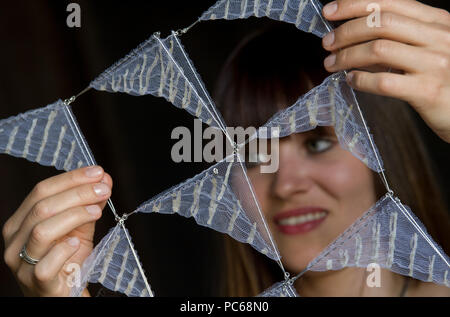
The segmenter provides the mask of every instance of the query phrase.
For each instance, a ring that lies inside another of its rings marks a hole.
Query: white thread
[[[48,140],[48,137],[49,131],[56,117],[57,113],[57,111],[51,111],[49,115],[47,123],[45,128],[44,131],[43,141],[40,148],[38,155],[36,159],[36,162],[40,163],[40,161],[42,157],[44,149]]]
[[[208,225],[211,225],[213,217],[214,217],[217,207],[217,203],[215,202],[217,193],[217,180],[214,176],[211,180],[212,185],[211,196],[210,204],[208,209],[209,213],[209,218],[207,222]]]
[[[77,168],[81,168],[83,165],[83,161],[79,160],[81,161],[78,161],[77,166]]]
[[[130,281],[127,286],[127,288],[124,292],[128,297],[131,293],[134,287],[134,285],[137,279],[138,274],[138,270],[136,267],[133,271],[133,275],[131,280]]]
[[[107,253],[104,260],[104,264],[103,265],[101,274],[99,279],[98,280],[99,282],[103,284],[104,280],[105,280],[110,263],[114,254],[115,249],[117,246],[120,240],[120,236],[118,235],[116,235],[112,243],[110,248]]]
[[[308,29],[308,32],[312,33],[312,32],[315,28],[318,20],[317,15],[314,15],[312,20]]]
[[[114,291],[118,291],[120,289],[120,285],[122,281],[124,272],[126,267],[127,259],[128,261],[129,248],[127,248],[124,254],[122,262],[120,271],[117,277],[116,283],[115,286]]]
[[[328,88],[330,102],[331,124],[331,125],[335,126],[335,89],[333,86],[329,85]]]
[[[239,200],[237,202],[238,206],[236,205],[233,206],[233,212],[228,228],[228,233],[231,233],[234,227],[236,219],[238,218],[241,208]]]
[[[331,270],[333,266],[333,261],[334,260],[331,259],[327,260],[326,265],[327,270]]]
[[[169,95],[169,99],[173,104],[175,99],[175,98],[178,92],[178,86],[179,78],[181,77],[181,73],[179,72],[178,71],[177,77],[174,84],[175,88],[174,89],[170,91]]]
[[[161,204],[162,203],[160,200],[158,205],[154,204],[152,208],[152,212],[158,213],[160,212]]]
[[[224,19],[228,19],[228,15],[230,2],[229,0],[226,2],[224,16]]]
[[[266,10],[265,15],[268,16],[270,15],[270,12],[272,8],[273,2],[273,0],[269,0],[269,2],[266,8]]]
[[[362,240],[360,235],[358,233],[355,237],[356,246],[355,259],[355,265],[358,266],[359,266],[359,262],[361,257],[362,251]]]
[[[379,226],[380,226],[375,220],[372,226],[372,260],[375,261],[376,261],[378,257],[379,239]]]
[[[222,198],[225,192],[228,182],[229,177],[231,170],[232,165],[233,167],[233,162],[231,162],[230,164],[229,162],[227,169],[224,180],[222,184],[221,192],[220,192],[218,196],[218,200],[219,202]]]
[[[257,17],[259,17],[258,12],[259,10],[260,0],[255,0],[254,5],[254,15]]]
[[[134,90],[133,89],[134,83],[136,76],[137,73],[140,68],[140,64],[137,64],[131,76],[130,81],[130,91]]]
[[[354,150],[354,148],[360,136],[360,133],[358,132],[356,132],[351,141],[350,141],[348,145],[350,153],[351,152],[355,151]]]
[[[390,222],[389,229],[390,227],[389,242],[389,249],[388,254],[387,267],[389,268],[392,266],[394,257],[395,248],[395,244],[397,229],[397,223],[398,213],[396,212],[392,212],[390,216]]]
[[[32,124],[30,130],[29,130],[25,141],[25,145],[22,157],[25,158],[28,156],[29,147],[30,145],[32,136],[37,123],[37,118],[35,118],[34,120],[33,118]]]
[[[187,84],[187,80],[185,78],[184,83],[183,97],[182,101],[181,108],[184,109],[186,104],[187,96],[187,88],[188,88]],[[190,90],[190,85],[189,88]]]
[[[291,116],[289,118],[290,128],[290,132],[293,133],[295,132],[296,125],[295,124],[295,112],[292,112]]]
[[[126,71],[124,75],[123,76],[123,88],[124,92],[128,93],[130,90],[127,89],[126,84],[126,78],[128,75],[129,69],[126,69]]]
[[[284,21],[284,19],[288,6],[288,4],[290,0],[285,0],[282,12],[280,16],[280,20],[283,21]]]
[[[434,266],[435,256],[434,254],[431,258],[429,266],[429,270],[428,281],[431,282],[433,281],[433,272]]]
[[[303,11],[306,5],[309,0],[300,0],[299,4],[299,8],[298,10],[296,22],[295,24],[297,28],[298,28],[302,20],[302,17]]]
[[[409,272],[409,276],[413,276],[414,265],[415,255],[417,247],[417,243],[418,237],[417,233],[414,233],[412,238],[411,239],[410,244],[411,250],[410,257]]]
[[[244,0],[246,1],[242,1],[241,4],[241,12],[240,17],[242,20],[245,16],[247,4],[248,0]]]
[[[195,185],[193,196],[194,194],[194,199],[191,208],[191,214],[194,218],[198,212],[199,208],[200,195],[205,179],[202,179],[200,183]],[[198,185],[198,189],[197,187]]]
[[[173,200],[172,203],[172,208],[174,213],[178,213],[179,211],[180,206],[181,202],[181,190],[180,190],[176,193],[172,193]]]
[[[19,128],[19,126],[15,126],[10,135],[7,146],[5,152],[6,154],[10,154],[13,145]]]
[[[198,103],[195,115],[200,118],[200,116],[202,112],[202,104],[200,99],[199,98]]]
[[[348,263],[349,259],[349,256],[347,248],[346,250],[339,249],[340,260],[342,267],[346,267]]]
[[[53,160],[51,164],[53,166],[55,165],[59,157],[60,151],[61,151],[62,141],[65,135],[67,128],[67,126],[65,125],[61,127],[61,129],[60,134],[58,140],[57,147],[54,154]]]
[[[74,139],[71,144],[71,148],[69,152],[68,156],[64,164],[64,170],[69,170],[72,164],[76,141]]]
[[[256,231],[256,224],[257,226],[256,222],[254,222],[252,228],[248,237],[246,241],[248,244],[252,244],[253,243]]]

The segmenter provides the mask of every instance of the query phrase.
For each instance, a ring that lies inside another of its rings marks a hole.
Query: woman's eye
[[[318,153],[323,152],[327,150],[332,147],[333,143],[332,141],[324,138],[317,138],[315,139],[311,139],[306,141],[306,143],[308,150],[314,153]]]

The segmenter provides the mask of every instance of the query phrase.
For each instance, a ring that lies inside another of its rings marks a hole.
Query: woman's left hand
[[[348,72],[347,81],[352,87],[358,90],[401,99],[409,103],[419,114],[431,129],[443,140],[450,143],[450,13],[446,10],[428,6],[413,0],[337,0],[325,6],[323,11],[325,18],[331,21],[348,20],[323,38],[323,47],[333,53],[324,60],[325,68],[331,72],[352,69],[359,69]],[[373,4],[379,8],[379,26],[374,18]],[[359,70],[362,69],[379,69],[374,72]],[[391,67],[395,72],[386,71]]]

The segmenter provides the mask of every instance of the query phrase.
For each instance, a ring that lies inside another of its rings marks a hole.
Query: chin
[[[282,260],[283,265],[285,266],[286,270],[292,274],[297,274],[303,271],[314,258],[320,253],[321,249],[314,249],[314,252],[311,248],[303,249],[298,249],[298,248],[294,251],[281,252]],[[283,256],[284,253],[287,256]]]

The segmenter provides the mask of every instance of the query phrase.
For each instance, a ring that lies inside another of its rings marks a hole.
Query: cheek
[[[373,178],[371,170],[363,163],[350,153],[344,150],[341,150],[337,160],[327,162],[327,164],[320,164],[316,169],[315,178],[318,184],[328,193],[338,199],[349,196],[354,198],[374,193],[373,192]]]

